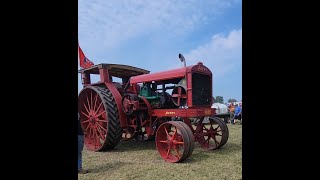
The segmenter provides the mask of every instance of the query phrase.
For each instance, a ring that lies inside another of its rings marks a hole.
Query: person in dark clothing
[[[78,173],[83,174],[89,173],[88,172],[88,170],[83,169],[82,166],[82,153],[84,145],[84,135],[80,122],[80,116],[78,112]]]

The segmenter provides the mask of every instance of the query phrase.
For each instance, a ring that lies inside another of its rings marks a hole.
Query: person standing
[[[242,103],[240,103],[239,106],[236,107],[235,111],[235,115],[234,119],[236,119],[240,120],[240,124],[242,124]]]
[[[235,107],[232,102],[229,107],[230,119],[231,124],[235,124],[235,121],[234,123],[235,120],[234,121],[235,116]]]
[[[86,170],[82,168],[82,153],[84,145],[84,135],[80,122],[80,116],[78,112],[78,173],[80,174],[84,174],[88,173],[88,170]]]

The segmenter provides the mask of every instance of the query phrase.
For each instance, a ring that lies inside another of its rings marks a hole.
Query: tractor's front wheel
[[[122,129],[120,128],[119,113],[115,100],[112,94],[107,88],[101,87],[87,86],[80,92],[78,100],[78,111],[80,115],[80,119],[81,125],[85,135],[84,140],[87,149],[94,151],[99,151],[111,149],[115,147],[119,142],[121,138],[122,133]]]
[[[183,161],[185,159],[191,155],[193,151],[194,147],[194,138],[191,129],[183,122],[168,121],[160,125],[156,133],[156,146],[159,153],[162,158],[163,159],[168,162],[174,163]]]
[[[216,117],[212,118],[212,117],[207,118],[209,119],[204,120],[204,117],[201,117],[197,124],[194,136],[195,136],[195,140],[200,144],[203,149],[210,150],[214,150],[219,148],[223,146],[227,141],[229,137],[229,131],[227,126],[220,118]]]

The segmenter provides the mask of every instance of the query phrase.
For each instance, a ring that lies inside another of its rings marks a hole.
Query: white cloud
[[[220,34],[213,35],[211,41],[192,50],[188,54],[184,55],[187,61],[188,65],[194,64],[200,61],[204,63],[214,74],[216,76],[221,76],[225,74],[233,71],[238,66],[242,67],[242,29],[234,30],[230,32],[227,36]],[[236,70],[242,70],[240,68]]]
[[[223,9],[230,6],[238,0],[209,0],[205,1],[193,0],[158,0],[154,1],[148,0],[124,0],[120,1],[116,0],[79,0],[79,12],[78,17],[80,45],[85,44],[90,47],[94,46],[90,51],[93,55],[111,48],[115,48],[120,44],[132,38],[147,34],[159,32],[174,36],[181,35],[191,31],[199,25],[210,20],[223,11]]]

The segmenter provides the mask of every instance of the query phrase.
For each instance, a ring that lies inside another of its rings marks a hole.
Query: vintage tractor
[[[162,72],[150,73],[146,70],[126,65],[114,64],[99,64],[80,70],[82,78],[83,88],[79,94],[78,110],[80,114],[80,119],[82,127],[85,133],[85,144],[87,149],[94,151],[100,151],[112,149],[118,144],[120,140],[126,141],[134,139],[137,140],[155,140],[157,150],[165,161],[170,162],[181,162],[192,154],[194,147],[194,142],[199,143],[201,147],[207,150],[213,150],[221,147],[227,142],[229,134],[226,124],[218,118],[214,118],[215,110],[211,108],[212,103],[212,72],[200,62],[198,64]],[[92,84],[90,74],[100,75],[100,81],[93,83]],[[113,78],[118,78],[122,82],[113,82]]]

